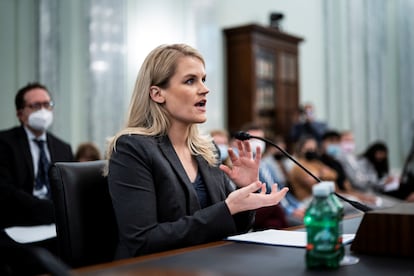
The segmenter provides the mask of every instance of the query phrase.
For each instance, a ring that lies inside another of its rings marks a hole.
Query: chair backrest
[[[72,267],[78,267],[111,261],[113,259],[117,242],[117,227],[111,200],[108,189],[107,179],[102,174],[103,168],[106,163],[103,159],[98,161],[78,162],[58,162],[53,164],[49,172],[49,176],[52,194],[52,198],[55,208],[58,248],[59,255],[62,260]]]

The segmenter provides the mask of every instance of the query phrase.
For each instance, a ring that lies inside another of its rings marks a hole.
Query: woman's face
[[[385,162],[383,161],[387,159],[387,154],[386,152],[382,150],[379,150],[375,152],[375,158],[376,162],[380,163],[381,162]]]
[[[203,63],[198,58],[186,56],[181,58],[177,62],[177,66],[175,74],[171,78],[169,82],[168,88],[161,90],[165,100],[165,106],[171,117],[173,123],[181,123],[185,124],[202,123],[206,121],[206,96],[209,91],[205,84],[206,75]]]
[[[312,139],[308,139],[303,145],[301,152],[303,155],[307,152],[311,151],[312,152],[316,152],[317,150],[317,144],[316,140]]]

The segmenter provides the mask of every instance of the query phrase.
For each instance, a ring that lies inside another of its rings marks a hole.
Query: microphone
[[[261,140],[268,144],[269,144],[275,147],[287,157],[307,173],[311,176],[318,182],[322,182],[321,179],[316,176],[305,167],[301,164],[291,155],[283,149],[276,144],[269,140],[265,138],[260,137],[251,135],[246,132],[240,131],[236,133],[235,133],[234,137],[239,140],[243,141],[247,140],[252,139],[252,138]],[[355,208],[361,211],[366,212],[370,211],[373,209],[359,202],[351,200],[335,192],[334,193],[337,197],[353,206]]]

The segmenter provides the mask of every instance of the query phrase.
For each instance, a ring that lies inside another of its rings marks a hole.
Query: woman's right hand
[[[273,184],[271,192],[272,193],[266,194],[266,184],[261,183],[260,181],[256,181],[249,185],[242,188],[236,190],[229,194],[229,195],[225,201],[232,215],[241,212],[249,210],[255,210],[259,208],[264,207],[275,205],[279,203],[284,196],[285,196],[289,189],[286,187],[279,191],[278,190],[277,184]],[[261,192],[257,192],[260,188]]]

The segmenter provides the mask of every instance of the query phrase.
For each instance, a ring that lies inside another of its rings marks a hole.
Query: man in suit
[[[48,90],[44,85],[37,83],[29,83],[18,91],[15,98],[16,112],[20,125],[0,132],[0,229],[12,226],[23,226],[49,224],[54,222],[53,204],[50,198],[50,188],[47,175],[50,164],[60,161],[74,161],[72,147],[47,131],[53,120],[53,103]],[[34,244],[46,247],[53,252],[55,241],[49,241],[44,243]],[[13,243],[3,232],[0,236],[0,242]]]

